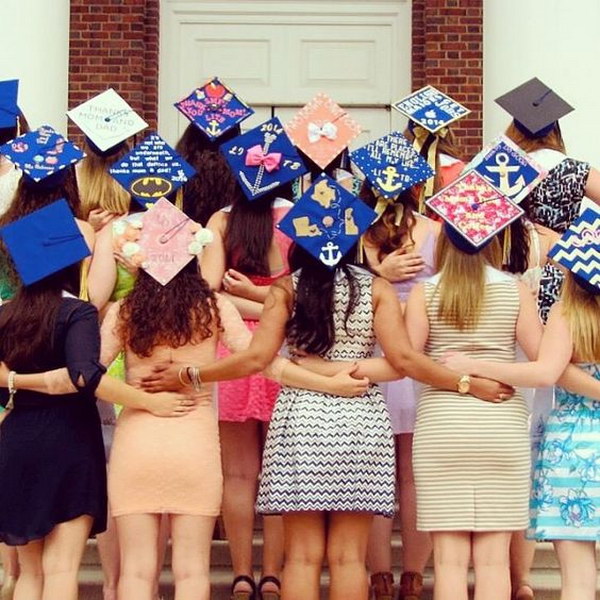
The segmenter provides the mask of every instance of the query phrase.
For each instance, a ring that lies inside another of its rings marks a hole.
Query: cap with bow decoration
[[[295,145],[315,163],[324,170],[361,132],[361,127],[349,114],[325,94],[319,93],[298,112],[286,126],[286,131]]]
[[[306,172],[306,167],[287,135],[281,123],[278,118],[274,118],[253,129],[221,145],[220,149],[227,161],[242,190],[249,200],[253,200],[302,175]]]

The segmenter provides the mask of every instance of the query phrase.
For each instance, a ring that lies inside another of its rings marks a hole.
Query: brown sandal
[[[259,600],[280,600],[281,592],[281,584],[278,578],[274,576],[267,575],[262,577],[259,582],[257,588],[258,592]],[[263,586],[267,583],[273,583],[278,587],[277,591],[263,591]]]
[[[405,572],[401,575],[399,595],[399,600],[420,600],[423,589],[423,577],[420,573],[414,572]]]
[[[240,575],[234,578],[231,588],[230,600],[257,600],[257,590],[256,585],[254,579],[249,576],[245,575]],[[250,591],[246,590],[236,590],[235,588],[237,584],[243,582],[250,584],[251,589]]]
[[[372,596],[373,600],[393,600],[394,594],[393,584],[394,584],[392,572],[380,572],[372,574],[370,579]]]

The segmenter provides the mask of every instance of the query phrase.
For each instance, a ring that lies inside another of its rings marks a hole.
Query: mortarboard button
[[[279,223],[279,229],[329,268],[334,268],[341,259],[359,240],[362,234],[376,218],[376,213],[363,202],[348,192],[334,180],[322,173]]]
[[[12,258],[18,273],[25,285],[29,285],[80,261],[91,253],[82,235],[66,200],[61,199],[18,220],[3,227],[0,231],[0,236]]]
[[[115,146],[149,126],[114,89],[110,88],[66,113],[99,150],[103,152]]]
[[[550,88],[537,78],[533,78],[494,100],[505,110],[533,137],[542,137],[548,133],[548,128],[561,118],[575,109],[565,101]]]

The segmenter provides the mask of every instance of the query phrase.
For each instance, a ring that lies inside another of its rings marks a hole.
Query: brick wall
[[[69,108],[73,107],[109,87],[114,87],[149,124],[152,129],[157,129],[158,90],[159,0],[71,0],[70,37]],[[81,133],[70,121],[68,135],[77,138]]]
[[[480,149],[482,144],[483,62],[483,0],[413,0],[412,31],[413,48],[412,53],[412,86],[415,90],[427,84],[431,84],[467,106],[472,112],[453,126],[465,156],[470,157]]]

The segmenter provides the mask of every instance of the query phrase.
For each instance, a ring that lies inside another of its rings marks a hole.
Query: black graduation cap
[[[575,109],[551,89],[537,78],[533,78],[494,100],[514,118],[516,124],[521,126],[534,137],[542,137],[548,133],[548,128],[559,119]]]

